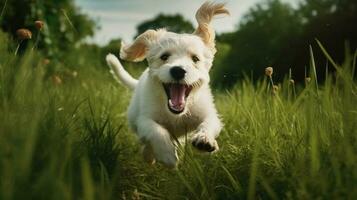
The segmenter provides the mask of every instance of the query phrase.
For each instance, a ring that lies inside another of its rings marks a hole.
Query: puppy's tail
[[[121,83],[122,83],[126,86],[132,90],[134,90],[138,82],[139,81],[135,79],[125,70],[120,62],[116,56],[112,54],[108,54],[106,57],[107,64],[108,64],[111,70],[110,71],[117,80],[119,79]]]

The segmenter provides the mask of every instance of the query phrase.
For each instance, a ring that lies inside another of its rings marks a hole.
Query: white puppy
[[[205,2],[196,13],[196,18],[199,26],[193,34],[178,34],[161,29],[157,30],[149,30],[138,36],[130,46],[122,44],[120,55],[122,59],[136,62],[147,59],[149,66],[138,80],[134,79],[122,66],[119,60],[112,54],[107,55],[106,59],[108,64],[122,83],[134,91],[128,112],[129,125],[137,134],[144,145],[143,149],[144,159],[148,162],[153,163],[157,160],[169,167],[175,167],[178,159],[174,143],[177,138],[190,132],[194,132],[192,139],[192,145],[203,151],[212,152],[219,149],[215,138],[220,134],[222,126],[215,107],[209,85],[209,73],[215,53],[215,34],[209,23],[214,16],[220,14],[229,14],[222,4]]]

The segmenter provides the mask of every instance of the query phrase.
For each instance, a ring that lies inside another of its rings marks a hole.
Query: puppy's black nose
[[[186,72],[182,67],[174,66],[176,67],[172,67],[170,70],[170,73],[172,77],[176,80],[180,80],[183,79],[186,73]]]

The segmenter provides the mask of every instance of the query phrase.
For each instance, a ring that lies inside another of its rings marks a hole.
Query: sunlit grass
[[[218,142],[221,150],[213,155],[199,153],[188,145],[182,144],[179,150],[181,161],[177,170],[169,170],[159,165],[151,166],[144,164],[141,158],[139,145],[133,133],[127,129],[126,110],[130,97],[129,91],[117,84],[106,70],[95,69],[85,63],[77,65],[78,76],[65,78],[61,74],[62,83],[55,83],[48,72],[56,63],[44,65],[42,57],[34,52],[27,53],[21,57],[16,57],[6,48],[1,48],[0,63],[0,199],[191,199],[317,199],[356,198],[357,168],[357,131],[356,86],[353,75],[355,70],[356,54],[348,55],[345,64],[336,64],[320,43],[320,49],[311,50],[311,70],[317,67],[313,61],[313,51],[323,51],[337,71],[337,75],[328,77],[324,83],[317,85],[315,69],[311,73],[312,81],[295,92],[290,85],[291,76],[284,82],[276,93],[272,94],[269,79],[254,84],[247,79],[229,91],[220,91],[215,94],[217,106],[225,125]]]

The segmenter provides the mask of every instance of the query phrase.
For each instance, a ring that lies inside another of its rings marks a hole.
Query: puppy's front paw
[[[169,168],[175,168],[177,163],[178,159],[177,153],[175,148],[171,141],[168,141],[164,142],[160,142],[152,143],[151,146],[152,147],[155,159],[164,165]]]
[[[164,165],[169,168],[175,168],[177,164],[178,158],[176,153],[175,151],[173,152],[162,152],[158,154],[155,155],[156,159]]]
[[[202,151],[213,152],[213,151],[217,151],[219,148],[219,147],[216,140],[214,139],[209,138],[205,133],[197,133],[197,134],[193,136],[192,141],[192,145],[198,149]]]

